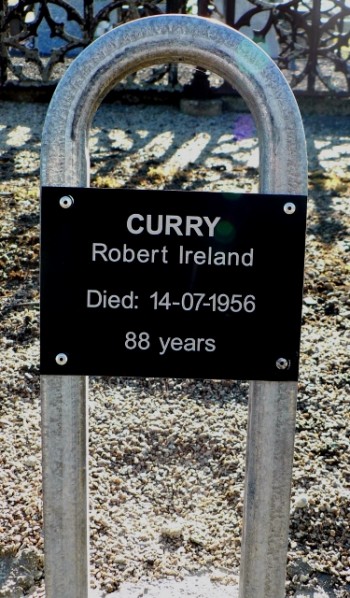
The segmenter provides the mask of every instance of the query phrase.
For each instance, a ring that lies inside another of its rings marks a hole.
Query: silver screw
[[[64,195],[66,196],[62,196],[59,201],[60,206],[64,209],[68,209],[69,208],[74,204],[74,200],[72,196],[68,195]]]
[[[57,353],[55,360],[58,365],[62,366],[67,364],[68,360],[68,359],[67,355],[63,353],[59,353],[58,355]]]
[[[288,203],[285,203],[283,208],[285,213],[288,215],[295,213],[296,209],[296,208],[295,204],[291,202],[286,202]]]
[[[290,366],[290,361],[285,358],[281,357],[276,360],[276,367],[281,370],[284,370],[289,368]]]

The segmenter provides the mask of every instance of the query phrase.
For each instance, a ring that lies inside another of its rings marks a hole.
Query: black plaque
[[[42,188],[41,203],[41,374],[94,375],[282,380],[297,380],[300,336],[306,215],[306,197],[297,196],[200,192],[66,188]],[[64,196],[71,196],[73,201],[60,200]]]

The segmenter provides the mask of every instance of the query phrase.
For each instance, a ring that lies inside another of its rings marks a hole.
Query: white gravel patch
[[[248,385],[246,381],[96,378],[90,379],[90,505],[92,593],[124,598],[139,597],[235,597],[238,582],[243,499]],[[350,568],[349,355],[350,341],[349,256],[350,134],[348,117],[307,117],[305,123],[309,151],[310,187],[300,374],[286,590],[288,596],[320,598],[350,596]],[[40,436],[38,266],[39,234],[39,158],[41,131],[47,105],[0,103],[0,218],[1,331],[0,398],[0,598],[44,597],[44,590]],[[257,142],[253,124],[244,116],[228,112],[216,117],[197,118],[181,114],[175,107],[104,105],[94,119],[91,138],[93,186],[257,191]]]

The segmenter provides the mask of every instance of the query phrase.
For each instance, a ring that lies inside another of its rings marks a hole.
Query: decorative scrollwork
[[[321,0],[314,0],[312,12],[305,1],[299,4],[297,12],[293,7],[281,12],[281,17],[276,20],[275,25],[277,33],[281,42],[281,52],[278,59],[279,67],[285,70],[291,86],[298,91],[312,93],[327,93],[350,94],[350,5],[346,5],[345,0],[328,0],[321,5]]]
[[[71,59],[95,39],[110,29],[126,21],[162,12],[158,6],[161,0],[151,0],[141,3],[136,0],[105,2],[98,0],[70,0],[44,0],[37,2],[26,0],[5,0],[5,9],[1,16],[1,61],[2,83],[9,79],[15,79],[24,84],[51,84],[57,82],[65,67],[63,63]]]
[[[349,95],[350,91],[350,4],[345,0],[236,0],[236,12],[243,9],[243,2],[245,6],[243,14],[238,13],[234,26],[245,33],[262,46],[276,61],[285,74],[292,88],[298,93],[333,93]]]
[[[40,1],[18,0],[3,0],[0,21],[1,48],[0,57],[0,89],[10,85],[24,88],[29,86],[46,87],[55,85],[72,59],[92,41],[108,30],[130,20],[164,12],[193,12],[223,21],[246,34],[267,51],[284,72],[291,86],[297,93],[350,95],[350,5],[348,0],[236,0],[232,2],[221,0],[92,0],[44,0]],[[146,78],[142,83],[150,85],[162,78],[169,90],[179,83],[175,67],[165,66],[152,71],[148,83]]]

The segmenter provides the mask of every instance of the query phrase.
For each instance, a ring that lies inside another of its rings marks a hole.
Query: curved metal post
[[[284,77],[268,55],[240,32],[212,20],[186,15],[164,15],[144,18],[130,22],[107,33],[88,47],[77,57],[61,80],[51,101],[45,122],[42,140],[41,181],[44,186],[89,186],[88,136],[91,121],[101,101],[120,79],[137,70],[157,63],[184,62],[212,71],[220,75],[240,93],[254,116],[258,131],[260,148],[260,189],[262,193],[285,194],[307,194],[307,167],[304,132],[296,101]],[[247,455],[246,491],[240,584],[240,598],[283,598],[284,590],[297,385],[293,383],[260,381],[251,383]],[[83,377],[44,376],[42,381],[43,425],[44,520],[47,598],[86,598],[88,590],[88,543],[87,506],[86,382]]]

